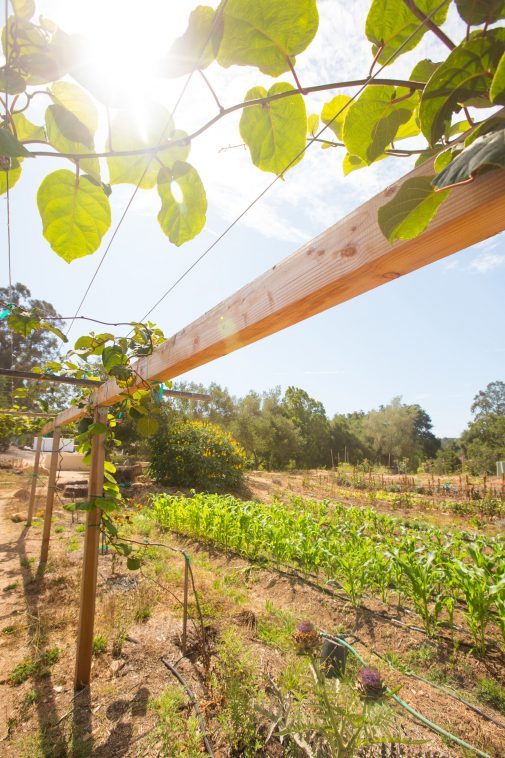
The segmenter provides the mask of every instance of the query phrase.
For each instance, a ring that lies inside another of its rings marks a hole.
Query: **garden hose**
[[[433,731],[458,744],[459,746],[471,751],[482,758],[491,758],[491,756],[452,734],[428,719],[409,705],[402,699],[388,688],[386,688],[386,693],[393,699],[411,715],[416,719],[428,727]],[[362,656],[342,637],[333,636],[320,629],[321,636],[343,646],[353,654],[365,667],[369,665]]]

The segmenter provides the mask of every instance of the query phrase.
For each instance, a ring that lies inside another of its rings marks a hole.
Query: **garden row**
[[[461,614],[477,652],[482,655],[488,646],[490,629],[499,629],[505,647],[505,539],[475,537],[464,532],[447,533],[420,523],[418,530],[397,519],[366,508],[349,507],[329,501],[316,501],[293,497],[289,503],[274,502],[268,505],[255,501],[243,501],[230,496],[196,494],[190,497],[161,494],[151,497],[152,516],[165,528],[215,544],[251,559],[271,562],[278,566],[285,565],[339,584],[355,607],[367,595],[378,597],[386,604],[395,601],[400,605],[406,603],[417,612],[428,635],[432,636],[441,622],[454,626],[455,611]]]

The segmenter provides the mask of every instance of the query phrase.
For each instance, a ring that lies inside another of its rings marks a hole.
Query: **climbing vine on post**
[[[0,129],[0,194],[20,182],[27,161],[60,158],[63,167],[45,176],[36,195],[44,236],[55,252],[68,262],[96,251],[112,222],[109,196],[117,184],[132,184],[146,190],[157,186],[160,199],[158,220],[164,234],[177,247],[192,239],[205,227],[207,206],[206,193],[196,167],[188,162],[193,142],[212,126],[235,111],[242,111],[239,131],[256,167],[281,177],[304,157],[306,146],[319,141],[322,148],[343,148],[343,170],[345,174],[387,158],[417,156],[418,163],[435,157],[433,174],[412,184],[405,183],[379,213],[379,225],[389,241],[414,237],[425,229],[452,188],[472,181],[480,173],[505,166],[505,117],[499,112],[479,120],[479,109],[505,105],[505,29],[499,25],[505,17],[504,0],[372,0],[364,31],[372,46],[370,61],[360,81],[301,83],[296,67],[297,59],[311,46],[318,29],[319,19],[316,0],[222,0],[217,7],[199,6],[190,13],[186,31],[163,52],[159,73],[161,78],[176,78],[202,71],[218,108],[191,133],[184,131],[161,102],[146,106],[147,131],[141,132],[126,112],[129,103],[105,85],[93,61],[93,43],[65,32],[56,22],[37,16],[35,2],[12,2],[12,12],[1,35],[6,64],[0,68],[0,88],[4,93]],[[275,80],[268,90],[259,84],[244,94],[243,101],[225,107],[212,84],[212,68],[217,65],[225,69],[248,65]],[[381,69],[392,66],[401,54],[413,50],[426,34],[439,41],[440,51],[436,61],[419,60],[407,80],[384,76]],[[461,40],[451,40],[443,29],[451,3],[467,28]],[[309,114],[311,93],[326,90],[333,93],[320,114]],[[36,122],[41,104],[45,109],[44,124]],[[105,139],[98,138],[100,123],[106,123]],[[352,99],[349,88],[362,87]]]

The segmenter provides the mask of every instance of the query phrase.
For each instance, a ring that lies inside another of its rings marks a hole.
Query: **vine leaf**
[[[493,72],[500,61],[505,41],[505,28],[495,28],[487,31],[485,36],[478,32],[471,35],[469,41],[464,41],[450,53],[447,59],[437,69],[428,82],[421,96],[420,113],[421,130],[432,146],[443,135],[451,120],[452,114],[459,111],[462,104],[469,103],[479,96],[487,97],[489,86],[489,72]]]
[[[51,105],[46,110],[45,115],[47,138],[50,144],[62,153],[79,153],[94,152],[94,141],[89,129],[70,111],[62,105]],[[79,163],[80,167],[98,181],[100,181],[100,166],[97,157],[88,159],[81,159]]]
[[[240,134],[250,151],[252,163],[262,170],[280,175],[289,167],[299,162],[304,155],[298,155],[306,145],[307,114],[304,101],[300,93],[291,97],[272,101],[264,105],[252,106],[244,109],[240,121]],[[273,85],[268,92],[262,87],[254,87],[247,92],[245,101],[269,96],[288,91],[293,91],[291,84],[279,82]]]
[[[25,77],[28,85],[35,85],[53,81],[60,78],[66,73],[72,57],[72,51],[71,38],[62,31],[55,25],[51,32],[45,33],[38,27],[25,18],[14,16],[8,18],[9,36],[9,54],[10,63]],[[4,26],[2,33],[2,46],[5,55],[6,47],[6,31]]]
[[[500,19],[505,17],[505,4],[504,0],[456,0],[456,5],[460,16],[467,24],[477,26],[485,23],[490,24]]]
[[[383,234],[391,243],[397,240],[415,238],[425,230],[437,212],[438,208],[449,194],[448,190],[436,192],[431,182],[432,177],[425,176],[407,179],[392,199],[378,210],[378,223]]]
[[[331,129],[336,136],[338,140],[342,140],[342,130],[344,121],[347,114],[346,109],[347,104],[350,102],[351,98],[346,95],[336,95],[333,99],[324,105],[321,114],[321,120],[326,124],[330,124],[329,128]],[[339,116],[335,116],[338,112]]]
[[[72,113],[89,131],[91,135],[95,135],[98,125],[98,113],[95,105],[92,100],[82,88],[70,82],[62,81],[57,81],[52,84],[50,91],[51,96],[55,104],[62,106]]]
[[[40,186],[37,195],[37,202],[43,225],[43,233],[54,251],[67,262],[90,254],[96,251],[100,245],[103,236],[110,227],[111,213],[108,199],[101,187],[90,178],[84,175],[77,180],[74,172],[62,168],[45,177]]]
[[[12,7],[15,15],[22,18],[29,19],[34,15],[35,11],[35,4],[34,0],[11,0]]]
[[[490,98],[495,104],[505,105],[505,52],[504,52],[499,62],[490,87]]]
[[[156,419],[148,415],[146,415],[141,417],[137,420],[135,425],[137,430],[141,436],[145,437],[149,437],[155,435],[159,428],[159,423]]]
[[[8,162],[10,163],[8,171],[4,168],[0,168],[0,195],[7,193],[7,181],[8,183],[9,189],[12,189],[19,179],[21,175],[21,164],[22,158],[18,159],[13,158]]]
[[[141,563],[141,562],[140,558],[134,557],[128,557],[127,560],[127,568],[132,571],[140,569]]]
[[[111,123],[109,149],[116,150],[134,150],[154,147],[163,141],[185,137],[185,133],[181,131],[174,131],[173,119],[167,109],[157,104],[153,104],[144,112],[145,124],[144,128],[136,122],[132,123],[131,112],[127,111],[118,111]],[[138,155],[113,157],[107,158],[111,184],[126,183],[139,184],[140,188],[147,189],[153,188],[156,184],[160,166],[152,152]],[[188,157],[190,149],[190,143],[169,148],[159,153],[158,157],[163,164],[169,167],[179,160],[184,161]]]
[[[461,151],[443,170],[434,177],[432,184],[438,189],[467,181],[486,170],[493,168],[505,168],[505,128],[482,135]]]
[[[198,6],[190,15],[187,28],[183,35],[174,41],[163,64],[164,73],[169,77],[177,77],[185,75],[196,69],[206,69],[215,58],[219,46],[221,29],[212,29],[215,23],[216,11],[208,6]]]
[[[377,58],[378,64],[385,64],[395,51],[405,43],[401,51],[402,54],[415,48],[428,29],[425,25],[421,27],[419,20],[408,8],[403,0],[373,0],[366,21],[365,31],[367,38],[374,44],[372,49],[374,57],[382,49]],[[440,3],[439,0],[416,0],[417,7],[426,15],[432,14]],[[446,19],[449,3],[445,3],[431,18],[438,25],[443,24]],[[416,34],[407,43],[406,40],[417,30]],[[394,62],[397,58],[396,56],[390,63]]]
[[[408,94],[408,90],[387,85],[367,88],[357,100],[348,107],[342,133],[343,140],[349,153],[359,157],[368,164],[374,162],[392,142],[402,124],[406,124],[410,120],[418,102],[417,92],[407,99],[395,103],[395,99]]]
[[[13,158],[22,156],[24,157],[31,156],[31,154],[12,133],[7,128],[3,127],[0,130],[0,156],[5,156]]]
[[[162,168],[159,173],[158,182],[158,192],[162,202],[161,210],[158,215],[158,221],[163,231],[172,243],[179,246],[192,239],[199,234],[205,224],[207,205],[206,192],[196,169],[186,162],[176,161],[172,169]],[[174,196],[172,184],[174,181],[177,185],[182,196],[180,203]]]
[[[368,164],[359,157],[351,154],[347,153],[343,160],[342,165],[344,176],[346,176],[353,171],[366,167]]]
[[[217,57],[219,64],[226,68],[232,65],[249,65],[258,67],[263,73],[276,77],[290,69],[290,63],[295,64],[295,56],[306,49],[316,34],[319,19],[315,0],[298,0],[294,3],[283,0],[228,0],[223,15],[223,33]]]
[[[26,83],[24,79],[20,74],[20,73],[10,67],[4,66],[0,67],[0,89],[4,92],[14,95],[24,92],[26,88]]]
[[[109,373],[115,366],[125,366],[128,362],[127,357],[120,347],[115,345],[105,347],[102,353],[102,363],[105,369]]]
[[[313,114],[307,117],[307,134],[311,137],[316,136],[319,126],[319,117],[317,114]]]
[[[12,119],[15,129],[17,137],[20,142],[36,140],[39,141],[46,141],[46,133],[44,127],[36,125],[28,120],[23,113],[16,113],[12,115]]]
[[[440,65],[440,62],[435,62],[430,59],[421,59],[414,67],[409,78],[411,81],[426,82],[430,79],[433,74]]]

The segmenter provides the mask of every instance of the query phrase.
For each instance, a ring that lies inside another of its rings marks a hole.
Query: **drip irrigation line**
[[[106,258],[124,220],[140,188],[141,183],[155,158],[155,154],[152,154],[144,170],[133,191],[108,243],[106,248],[77,308],[74,316],[65,334],[68,335]],[[158,145],[162,143],[166,132],[179,106],[198,67],[206,49],[209,44],[226,7],[228,0],[223,1],[216,13],[210,30],[197,58],[189,74],[186,79],[179,95],[170,113],[169,119],[160,134]]]
[[[356,99],[386,66],[390,64],[402,50],[432,18],[450,0],[444,0],[429,14],[428,14],[416,28],[374,73],[370,75],[353,95],[315,135],[308,139],[305,145],[285,167],[246,207],[181,275],[165,292],[147,312],[140,321],[145,320],[178,285],[218,244],[239,222],[269,191],[284,175],[289,168],[297,163],[314,142],[318,141],[321,136],[341,115]]]
[[[482,758],[492,758],[489,754],[484,752],[449,732],[440,726],[430,720],[418,711],[413,708],[387,686],[386,693],[411,715],[433,731],[457,744],[462,747],[473,752]],[[344,647],[356,657],[364,666],[368,666],[367,661],[355,650],[353,646],[342,637],[334,636],[320,629],[320,633],[322,637],[328,639],[336,644]]]
[[[191,702],[200,725],[200,729],[202,736],[208,755],[214,758],[215,755],[207,736],[207,731],[203,714],[200,708],[197,700],[193,692],[189,686],[186,680],[174,665],[168,661],[165,657],[161,657],[161,661],[165,666],[175,676],[186,692]]]

